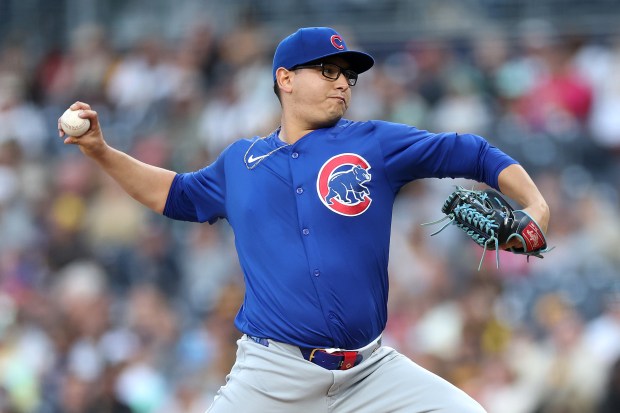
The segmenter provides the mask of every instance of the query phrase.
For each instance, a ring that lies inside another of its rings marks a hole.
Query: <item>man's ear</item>
[[[279,88],[283,92],[290,93],[292,89],[292,83],[295,73],[284,68],[285,67],[279,67],[276,72],[276,80],[278,84]]]

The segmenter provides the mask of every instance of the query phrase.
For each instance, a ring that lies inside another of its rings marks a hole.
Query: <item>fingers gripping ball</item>
[[[89,119],[84,119],[79,116],[80,110],[71,110],[69,107],[63,114],[60,119],[60,123],[61,127],[65,134],[70,136],[77,137],[81,136],[87,132],[90,127],[90,123]]]
[[[462,230],[475,242],[486,250],[498,250],[499,246],[516,238],[521,244],[520,248],[511,248],[507,251],[518,254],[543,258],[542,254],[549,251],[544,233],[532,217],[522,210],[514,210],[510,204],[495,190],[489,189],[483,191],[469,190],[459,187],[451,194],[450,194],[442,207],[442,212],[447,216],[439,220],[424,225],[439,223],[445,220],[450,221],[432,235],[436,235],[452,223]],[[499,253],[496,253],[497,266],[499,267]],[[483,254],[479,268],[482,264]]]

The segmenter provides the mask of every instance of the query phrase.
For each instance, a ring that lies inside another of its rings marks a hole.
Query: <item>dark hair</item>
[[[609,370],[607,388],[601,399],[598,412],[607,413],[617,412],[620,407],[620,358],[618,358]]]
[[[277,97],[281,104],[281,92],[277,82],[278,81],[274,82],[273,90]]]

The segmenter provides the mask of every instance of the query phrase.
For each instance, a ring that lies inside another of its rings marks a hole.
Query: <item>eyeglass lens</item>
[[[347,81],[350,86],[355,86],[358,76],[356,72],[350,70],[344,69],[335,64],[323,63],[322,66],[322,74],[326,77],[332,80],[337,80],[341,73],[346,77]]]

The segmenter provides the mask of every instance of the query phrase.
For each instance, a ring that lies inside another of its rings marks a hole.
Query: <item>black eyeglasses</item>
[[[353,86],[356,84],[358,77],[358,73],[352,70],[344,69],[336,64],[328,63],[319,63],[321,64],[306,65],[302,65],[294,67],[294,70],[298,69],[311,68],[320,68],[323,76],[328,79],[335,81],[339,78],[340,74],[343,74],[346,79],[349,86]]]

